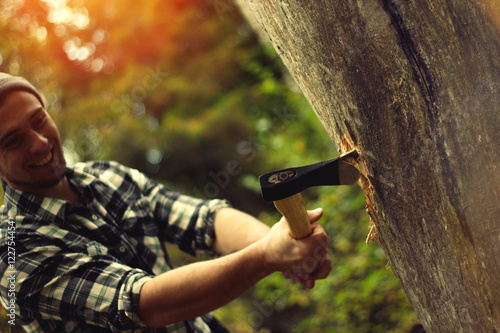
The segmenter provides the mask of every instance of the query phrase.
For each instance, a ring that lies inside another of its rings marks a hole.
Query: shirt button
[[[124,246],[120,246],[119,251],[122,253],[124,253],[126,250]]]

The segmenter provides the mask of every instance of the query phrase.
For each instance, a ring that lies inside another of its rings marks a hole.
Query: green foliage
[[[269,225],[280,219],[273,206],[261,202],[257,175],[274,169],[303,165],[334,157],[337,151],[319,121],[272,49],[259,43],[231,3],[200,0],[128,2],[126,6],[116,1],[70,1],[66,11],[58,12],[53,1],[33,1],[24,2],[6,1],[0,15],[0,70],[26,76],[40,88],[47,98],[49,110],[60,130],[69,163],[90,159],[113,159],[141,170],[174,188],[205,198],[220,197],[228,198],[234,206],[255,214]],[[365,211],[364,193],[357,187],[308,189],[304,194],[308,208],[324,207],[325,213],[321,222],[330,236],[331,256],[334,268],[330,276],[310,291],[276,273],[258,283],[256,288],[215,313],[235,332],[408,332],[417,320],[387,262],[383,252],[377,245],[364,245],[369,219]],[[182,263],[184,259],[174,252],[175,261]]]

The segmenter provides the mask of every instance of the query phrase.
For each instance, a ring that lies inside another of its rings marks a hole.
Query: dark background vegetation
[[[203,198],[226,198],[237,208],[254,214],[270,225],[280,218],[272,204],[264,203],[259,194],[258,175],[276,169],[307,164],[336,157],[337,150],[272,48],[260,42],[240,15],[237,7],[228,0],[68,1],[2,0],[0,7],[0,71],[25,76],[42,91],[47,101],[49,112],[59,127],[68,164],[91,159],[112,159],[138,169],[174,189]],[[324,207],[326,214],[322,221],[331,239],[331,255],[334,267],[330,276],[309,292],[278,274],[267,277],[245,295],[215,312],[233,332],[415,332],[417,320],[382,251],[376,244],[365,244],[369,220],[362,191],[356,186],[348,187],[310,189],[304,193],[308,208]],[[9,332],[4,311],[0,316],[0,332]],[[192,259],[175,252],[175,263],[181,264]]]

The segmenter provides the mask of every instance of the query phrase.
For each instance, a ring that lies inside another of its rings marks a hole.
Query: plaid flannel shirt
[[[74,203],[32,195],[11,188],[3,182],[5,205],[0,208],[1,233],[0,238],[0,301],[6,310],[11,302],[15,303],[16,322],[29,332],[228,332],[211,314],[159,329],[148,329],[138,316],[139,293],[143,284],[155,276],[172,269],[168,259],[165,242],[175,243],[182,250],[193,255],[200,251],[209,251],[215,237],[213,227],[215,213],[228,203],[219,200],[203,201],[174,192],[154,182],[136,170],[127,168],[115,162],[91,162],[78,164],[67,171],[67,177],[84,200],[83,204]],[[15,242],[15,296],[9,293],[12,271],[9,267],[8,248],[9,240]],[[8,227],[15,224],[15,236]]]

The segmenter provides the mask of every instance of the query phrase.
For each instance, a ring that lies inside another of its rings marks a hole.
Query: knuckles
[[[295,276],[304,274],[308,276],[307,280],[311,279],[314,280],[327,278],[332,268],[328,251],[328,237],[325,231],[320,225],[314,224],[311,225],[311,235],[303,239],[295,240],[289,235],[286,223],[282,220],[274,225],[268,239],[270,247],[267,249],[271,250],[272,255],[275,269],[280,271],[287,275],[291,275]]]

